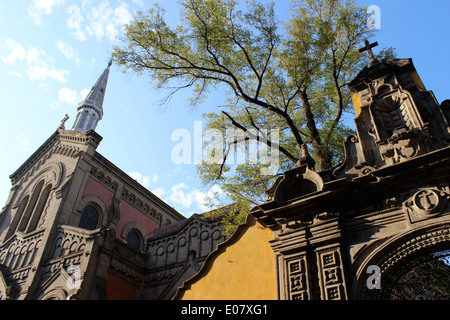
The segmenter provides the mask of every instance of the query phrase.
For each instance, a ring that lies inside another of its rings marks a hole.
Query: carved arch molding
[[[356,272],[351,292],[351,298],[357,300],[376,300],[385,298],[390,286],[394,280],[396,272],[403,266],[409,262],[423,255],[450,249],[450,222],[441,224],[430,226],[404,234],[381,245],[370,254],[369,253],[364,262],[359,265]],[[369,289],[367,285],[367,281],[370,274],[367,273],[369,266],[378,266],[380,271],[381,289]]]
[[[15,208],[19,205],[21,200],[28,194],[31,194],[37,183],[43,180],[45,181],[44,187],[50,184],[52,185],[52,190],[56,190],[61,184],[64,178],[65,172],[65,167],[63,163],[59,162],[51,162],[47,165],[28,181],[28,177],[24,178],[23,181],[24,187],[21,189],[23,190],[17,198],[16,202],[14,206]]]

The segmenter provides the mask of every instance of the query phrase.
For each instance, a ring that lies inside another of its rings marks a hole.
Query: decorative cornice
[[[99,134],[92,130],[86,132],[82,132],[70,130],[58,129],[12,174],[10,175],[11,183],[14,184],[29,171],[33,169],[44,156],[48,158],[54,153],[65,156],[71,157],[75,157],[79,156],[79,152],[84,150],[87,146],[92,146],[95,150],[103,139]]]
[[[161,217],[158,218],[158,214],[151,212],[150,205],[142,199],[151,199],[153,203],[159,206],[165,210],[167,215],[172,216],[174,222],[175,221],[187,219],[182,214],[155,195],[150,191],[144,187],[131,177],[98,152],[94,153],[94,159],[96,160],[112,172],[125,183],[122,194],[122,198],[140,210],[144,210],[144,212],[155,218],[160,220]],[[114,185],[110,178],[99,168],[94,166],[91,168],[91,172],[102,184]]]
[[[341,212],[363,208],[378,201],[386,200],[385,196],[391,198],[400,192],[424,185],[431,179],[437,176],[441,179],[450,178],[447,168],[450,166],[450,146],[442,149],[425,154],[409,160],[369,172],[365,175],[355,178],[351,181],[341,179],[324,182],[322,188],[317,188],[318,192],[311,189],[309,193],[302,193],[302,188],[298,187],[299,192],[296,197],[292,194],[288,199],[277,200],[277,192],[283,183],[283,179],[278,181],[278,185],[273,192],[272,199],[253,208],[250,212],[265,226],[273,229],[280,228],[283,224],[293,221],[307,222],[312,220],[319,214],[325,212]],[[308,178],[303,174],[297,180],[291,179],[291,184],[302,183],[308,180],[313,182],[312,178]],[[410,181],[409,185],[404,185],[403,181]],[[290,189],[294,190],[294,186],[290,185]],[[416,169],[420,167],[420,172]],[[412,175],[415,179],[411,180]]]

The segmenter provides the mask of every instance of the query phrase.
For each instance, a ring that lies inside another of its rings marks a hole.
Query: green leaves
[[[300,157],[302,145],[306,144],[316,163],[316,170],[330,170],[342,160],[344,138],[353,132],[343,123],[343,116],[352,112],[350,95],[346,86],[368,61],[368,56],[358,54],[358,49],[365,39],[374,36],[374,30],[367,28],[367,12],[350,0],[294,0],[288,21],[282,24],[276,17],[276,4],[264,4],[254,0],[247,1],[246,11],[239,11],[241,5],[229,0],[181,0],[181,23],[173,28],[166,23],[163,10],[156,5],[144,13],[139,13],[131,24],[127,26],[123,46],[115,46],[113,57],[123,67],[139,74],[148,73],[158,88],[172,88],[172,93],[190,87],[192,94],[190,101],[193,106],[198,105],[207,94],[224,87],[228,90],[228,102],[222,113],[209,114],[205,116],[208,128],[216,128],[225,133],[227,129],[241,129],[245,131],[263,129],[279,131],[279,143],[272,145],[268,139],[267,145],[279,149],[279,173],[295,165]],[[204,163],[197,169],[205,184],[219,183],[230,199],[241,204],[262,201],[264,193],[276,176],[260,176],[262,164],[231,165],[225,158],[222,164]],[[392,56],[394,52],[387,50],[383,55]]]

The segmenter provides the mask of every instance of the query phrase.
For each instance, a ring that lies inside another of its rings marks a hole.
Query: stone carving
[[[431,189],[425,189],[427,190],[422,190],[418,192],[414,195],[414,205],[418,212],[429,214],[433,212],[438,208],[440,200],[440,195],[435,191]]]
[[[306,259],[303,255],[286,262],[286,267],[288,272],[289,296],[289,300],[309,300],[307,281],[306,263]]]
[[[345,285],[342,284],[344,280],[342,275],[340,254],[338,249],[334,249],[326,251],[317,253],[318,258],[318,262],[320,266],[321,274],[321,279],[322,299],[327,300],[339,300],[346,299],[345,292]]]
[[[380,277],[385,285],[382,285],[382,290],[369,290],[365,284],[365,280],[360,282],[353,292],[354,297],[358,299],[378,299],[383,297],[389,290],[390,278],[392,275],[392,271],[395,267],[400,265],[410,257],[417,256],[417,253],[431,249],[439,246],[448,245],[450,242],[450,229],[444,225],[439,227],[431,228],[424,230],[412,232],[412,234],[406,235],[400,242],[394,241],[389,241],[383,246],[377,247],[379,255],[373,254],[374,258],[366,262],[361,269],[365,269],[366,265],[379,265],[381,273]]]
[[[55,242],[55,246],[52,257],[54,259],[72,254],[79,253],[84,251],[86,247],[87,239],[90,235],[85,235],[81,232],[85,230],[79,229],[80,233],[75,230],[69,230],[72,229],[77,229],[79,228],[71,228],[67,226],[60,226],[58,230],[57,240]]]
[[[25,281],[29,274],[31,269],[35,268],[33,264],[40,247],[42,237],[44,234],[43,230],[38,232],[35,232],[25,236],[18,234],[0,248],[0,265],[2,265],[8,277],[12,284]]]
[[[191,218],[161,227],[161,230],[157,229],[153,237],[147,240],[146,249],[149,255],[148,263],[151,271],[145,275],[144,288],[144,296],[150,299],[164,299],[171,298],[178,286],[182,284],[183,280],[191,277],[199,270],[209,253],[213,251],[219,243],[223,242],[225,238],[221,233],[222,227],[218,221],[210,221],[195,213]]]
[[[437,216],[437,215],[441,214],[447,203],[448,195],[445,191],[440,190],[431,188],[427,188],[425,189],[420,189],[413,194],[408,200],[404,202],[403,206],[405,211],[409,216],[411,223],[416,222],[425,219]]]
[[[65,124],[69,118],[70,117],[66,114],[64,118],[61,120],[61,124],[59,128],[59,129],[63,129],[64,131],[65,127]]]

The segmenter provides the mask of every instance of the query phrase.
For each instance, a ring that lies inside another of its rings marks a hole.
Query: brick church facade
[[[12,187],[8,198],[0,213],[0,299],[169,299],[184,280],[195,274],[208,254],[223,240],[220,224],[195,215],[188,219],[150,192],[95,150],[103,138],[94,130],[103,115],[103,103],[111,64],[110,62],[88,95],[78,106],[78,113],[71,129],[65,129],[66,116],[57,130],[10,176]]]

